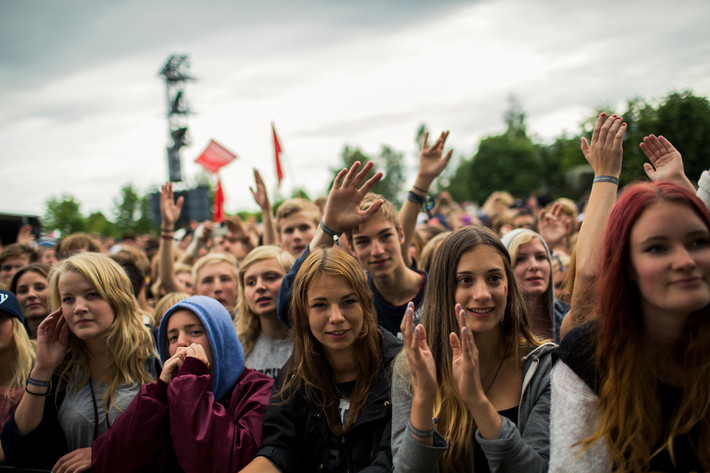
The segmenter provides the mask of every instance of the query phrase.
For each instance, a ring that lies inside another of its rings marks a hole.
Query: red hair
[[[586,448],[605,436],[615,471],[630,471],[647,470],[654,448],[661,443],[659,451],[667,449],[673,459],[672,440],[696,428],[700,435],[696,454],[706,468],[710,467],[710,390],[707,381],[710,375],[710,315],[708,307],[690,315],[672,354],[693,374],[684,388],[681,401],[669,423],[670,427],[666,438],[661,438],[663,424],[657,378],[643,350],[644,327],[640,292],[631,277],[630,234],[642,214],[653,205],[660,202],[674,203],[687,206],[710,228],[710,214],[700,199],[688,190],[669,182],[635,184],[625,190],[612,210],[605,233],[601,254],[601,272],[597,282],[596,313],[598,320],[598,343],[595,359],[601,373],[600,406],[600,425],[594,435],[582,442]]]

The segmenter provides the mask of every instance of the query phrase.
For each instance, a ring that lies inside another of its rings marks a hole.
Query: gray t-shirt
[[[140,386],[132,384],[118,385],[114,397],[120,411],[112,404],[110,405],[107,424],[106,414],[103,407],[103,397],[108,385],[92,379],[94,393],[93,398],[89,382],[76,392],[67,390],[66,395],[58,411],[58,421],[63,430],[70,451],[91,446],[94,439],[95,427],[98,423],[98,435],[108,432],[109,424],[113,425],[116,419],[129,405],[139,390]],[[79,381],[80,375],[77,369],[74,374],[74,380]],[[98,419],[96,419],[94,407],[94,399],[98,414]]]
[[[292,339],[278,340],[272,339],[261,333],[260,333],[254,346],[250,353],[245,357],[245,363],[247,367],[265,374],[275,379],[278,375],[281,369],[291,355],[292,351],[293,343]]]

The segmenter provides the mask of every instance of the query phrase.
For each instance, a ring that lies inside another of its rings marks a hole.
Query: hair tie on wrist
[[[430,438],[434,436],[434,429],[424,430],[416,428],[412,425],[411,420],[409,421],[408,427],[409,431],[414,435],[421,438]]]
[[[424,190],[424,189],[419,187],[415,185],[412,186],[413,189],[418,191],[426,195],[428,192],[428,190]]]
[[[595,184],[599,182],[605,182],[612,183],[618,186],[619,184],[619,180],[617,177],[609,175],[600,175],[602,176],[598,176],[593,179],[593,184]]]

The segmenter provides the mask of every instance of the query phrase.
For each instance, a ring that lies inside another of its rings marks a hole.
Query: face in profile
[[[307,292],[308,322],[311,333],[322,346],[326,355],[332,364],[334,360],[345,359],[351,359],[354,355],[353,346],[362,331],[364,314],[362,306],[353,289],[343,278],[321,275],[313,280]]]
[[[692,312],[702,309],[710,304],[710,232],[701,218],[687,205],[679,203],[661,201],[650,206],[641,214],[630,233],[630,247],[631,279],[637,284],[641,298],[641,306],[645,316],[675,317],[682,319]]]

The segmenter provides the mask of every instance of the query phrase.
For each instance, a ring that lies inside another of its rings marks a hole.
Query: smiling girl
[[[251,251],[242,262],[239,273],[239,291],[241,295],[238,305],[238,317],[235,323],[237,334],[244,347],[246,366],[276,378],[281,368],[291,355],[293,341],[289,336],[289,328],[279,320],[277,312],[277,303],[283,277],[289,272],[294,261],[294,257],[277,246],[260,246]]]
[[[514,274],[508,254],[498,237],[486,227],[466,227],[455,232],[445,239],[434,257],[422,310],[422,324],[414,325],[413,306],[409,307],[402,323],[406,355],[399,356],[392,383],[393,414],[392,429],[392,448],[395,471],[407,472],[444,471],[511,471],[546,472],[549,446],[549,373],[554,343],[539,344],[530,328],[522,292]]]
[[[594,312],[595,320],[572,330],[564,339],[558,352],[560,359],[552,373],[551,471],[707,471],[710,467],[710,293],[710,215],[700,200],[690,191],[668,182],[637,184],[625,190],[611,211],[601,249],[600,270]],[[594,185],[611,186],[615,184],[603,182]]]
[[[401,346],[393,335],[378,329],[372,294],[369,289],[365,272],[352,256],[336,248],[316,248],[306,259],[296,275],[293,288],[292,315],[294,338],[293,355],[276,382],[264,423],[264,441],[256,459],[243,471],[285,472],[318,471],[330,472],[391,471],[390,432],[391,422],[389,372],[391,362]]]
[[[28,380],[27,388],[13,417],[2,432],[2,441],[8,463],[19,466],[30,466],[64,472],[81,472],[91,468],[91,442],[108,430],[138,391],[140,385],[153,379],[152,348],[151,334],[143,324],[131,284],[124,270],[109,257],[98,253],[80,253],[61,262],[50,274],[51,305],[55,310],[39,325],[37,340],[37,360]]]

